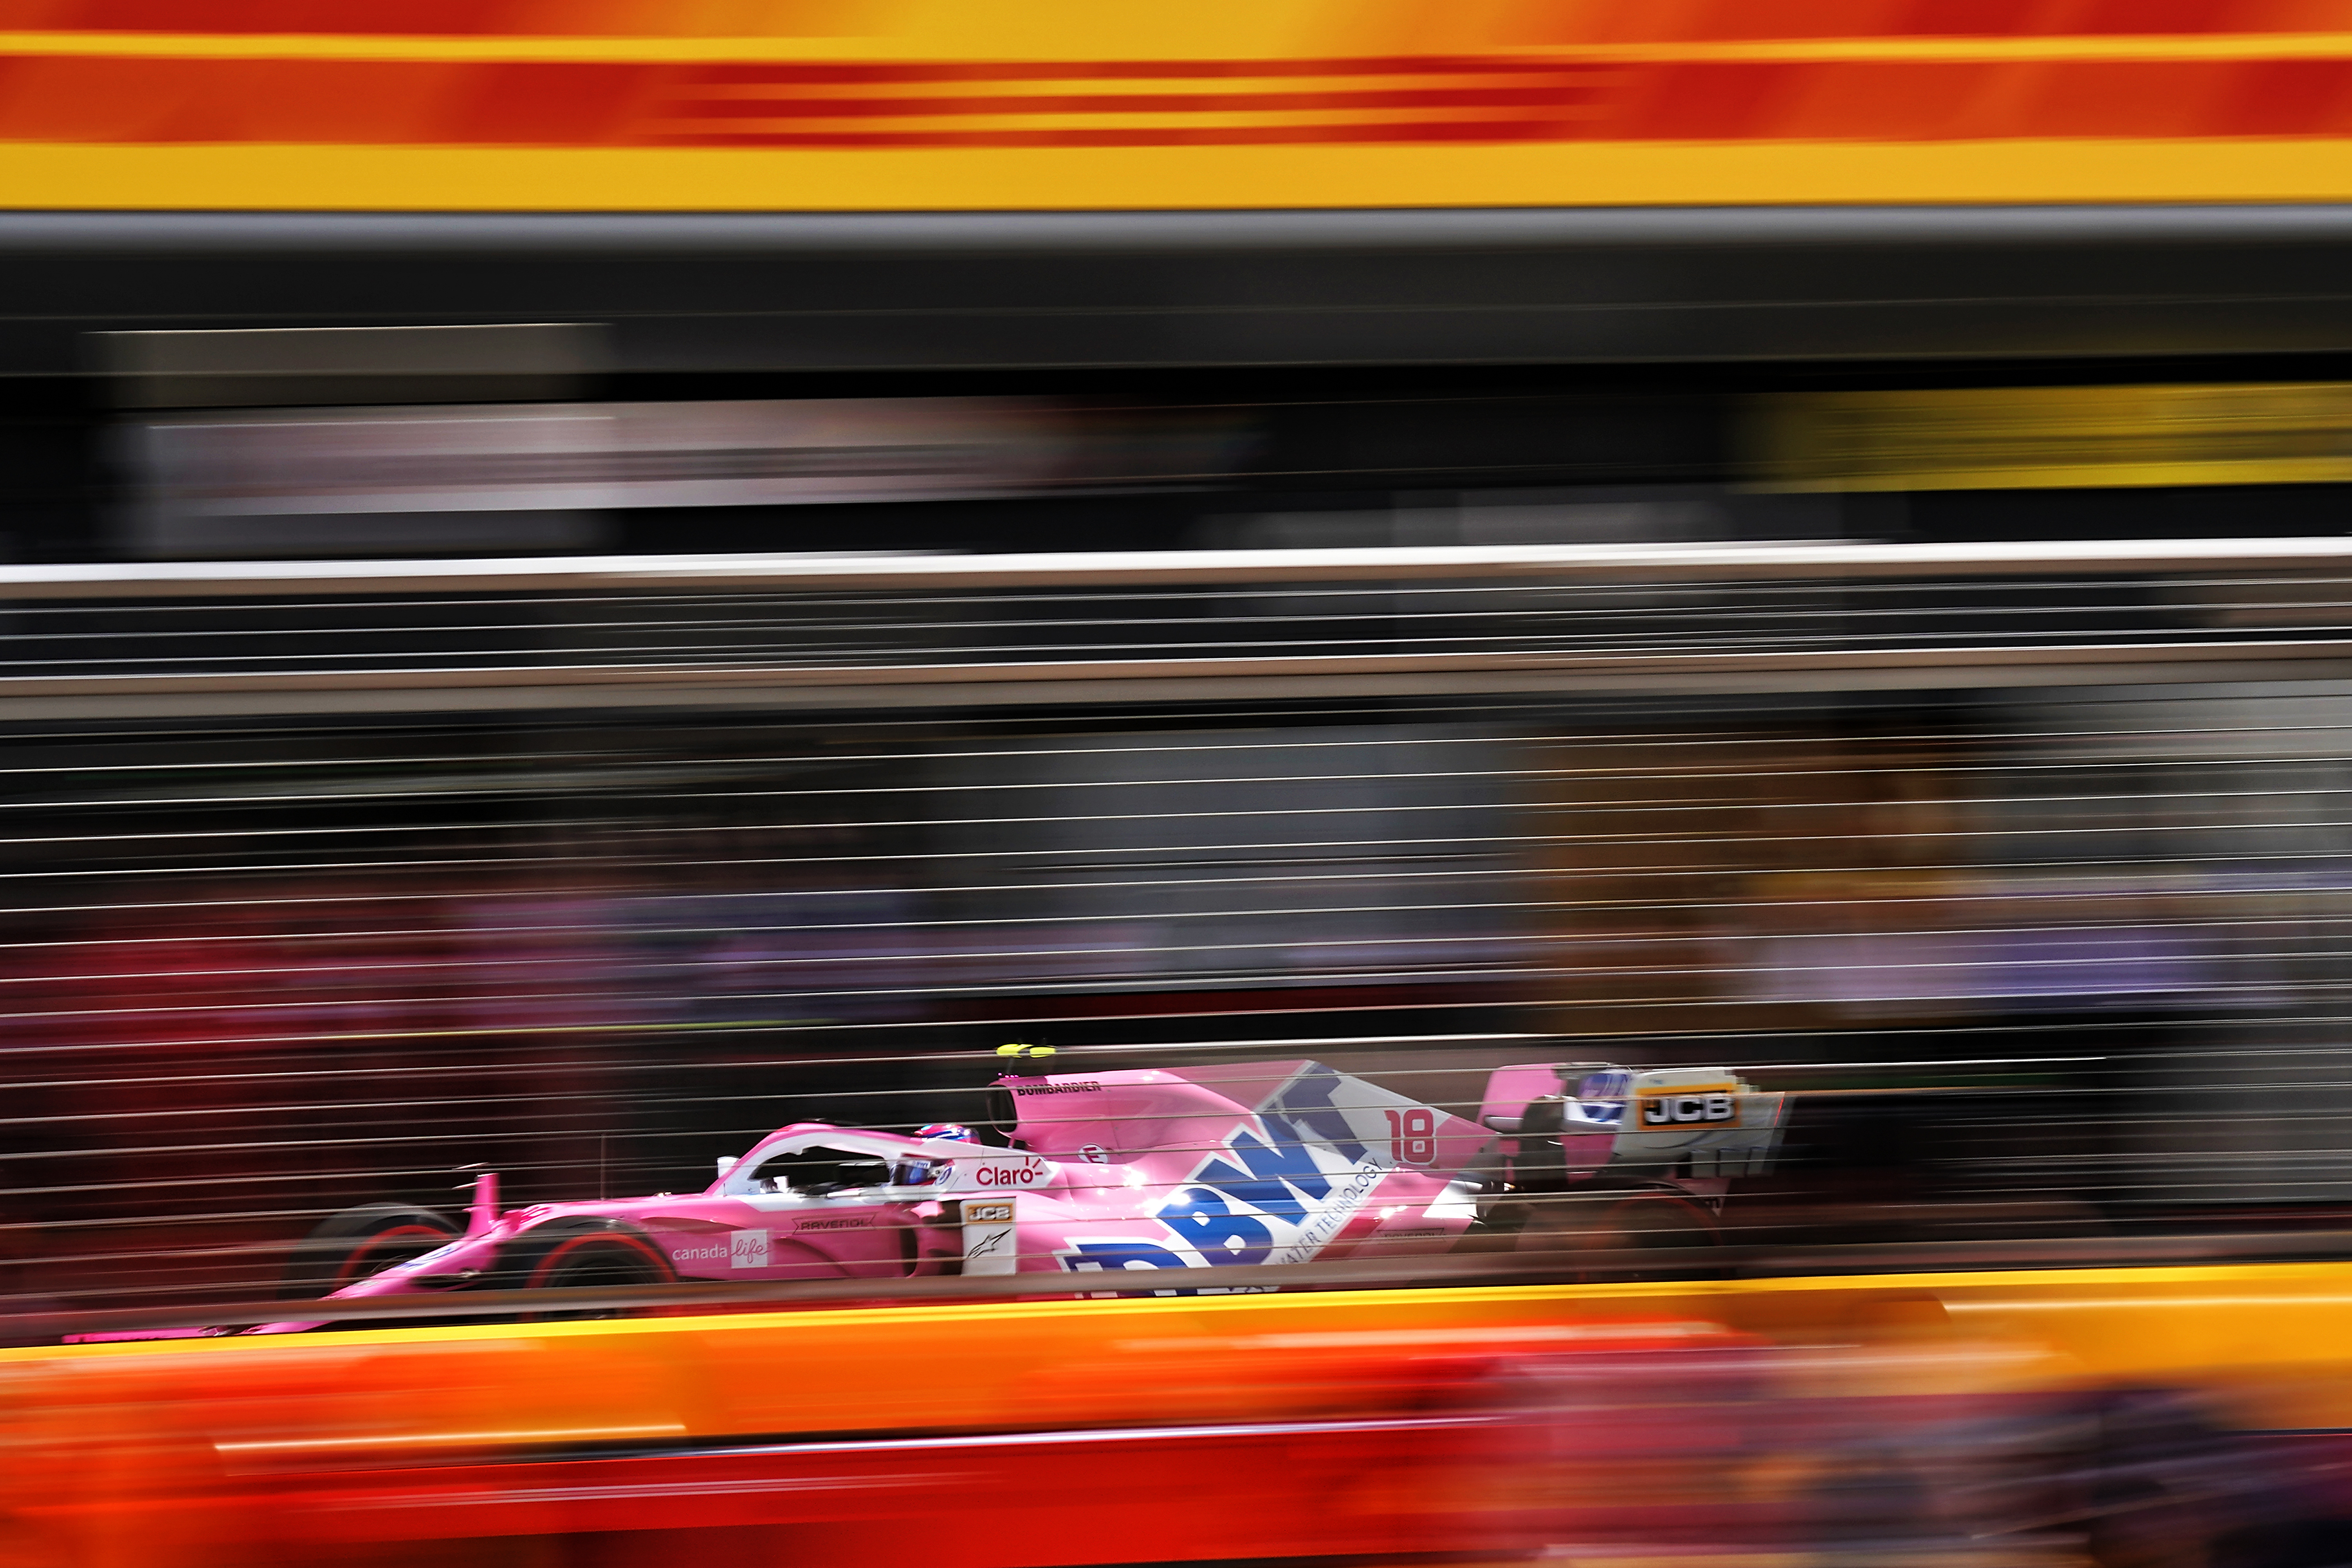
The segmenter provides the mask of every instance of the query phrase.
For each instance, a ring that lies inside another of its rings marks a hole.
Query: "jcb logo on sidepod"
[[[1643,1094],[1639,1100],[1638,1128],[1651,1130],[1708,1125],[1738,1125],[1739,1116],[1737,1094],[1729,1090],[1699,1089]]]

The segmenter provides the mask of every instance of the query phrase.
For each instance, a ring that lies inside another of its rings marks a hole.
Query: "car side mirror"
[[[740,1162],[740,1156],[723,1155],[716,1158],[716,1168],[718,1176],[721,1178],[726,1177]]]

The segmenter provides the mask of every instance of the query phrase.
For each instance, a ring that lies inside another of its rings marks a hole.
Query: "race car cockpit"
[[[877,1154],[823,1146],[814,1146],[794,1151],[781,1151],[763,1160],[748,1179],[748,1190],[757,1193],[816,1196],[889,1184],[891,1177],[890,1163]]]
[[[715,1192],[738,1196],[793,1196],[817,1198],[901,1188],[934,1186],[945,1182],[952,1173],[952,1162],[928,1152],[881,1147],[861,1149],[852,1146],[853,1140],[820,1142],[824,1134],[810,1132],[781,1140],[741,1159],[723,1158],[719,1162],[719,1178]]]

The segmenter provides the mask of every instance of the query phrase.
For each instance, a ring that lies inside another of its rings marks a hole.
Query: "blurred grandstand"
[[[2345,34],[2210,5],[2046,26],[1676,11],[1677,24],[1532,5],[1420,22],[1299,2],[1248,17],[989,28],[942,7],[723,28],[702,10],[587,22],[22,10],[0,106],[20,185],[0,221],[1,1026],[11,1063],[0,1188],[0,1293],[76,1308],[255,1298],[318,1215],[376,1197],[453,1206],[467,1168],[496,1166],[522,1202],[692,1185],[761,1131],[804,1116],[896,1127],[970,1117],[990,1047],[1016,1037],[1120,1064],[1308,1054],[1453,1106],[1513,1059],[1725,1063],[1800,1098],[1788,1169],[1744,1197],[1742,1237],[1779,1247],[2259,1231],[2319,1245],[2352,1206],[2344,1026],[2352,975],[2352,357]]]

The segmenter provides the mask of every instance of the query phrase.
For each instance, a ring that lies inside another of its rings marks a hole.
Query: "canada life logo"
[[[1034,1184],[1045,1180],[1047,1174],[1047,1168],[1044,1161],[1032,1158],[1019,1166],[984,1165],[979,1167],[974,1175],[975,1184],[982,1186],[1024,1186]]]
[[[764,1268],[771,1266],[771,1236],[766,1230],[750,1229],[733,1232],[730,1237],[729,1267],[735,1269],[751,1268]]]

